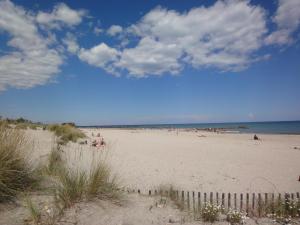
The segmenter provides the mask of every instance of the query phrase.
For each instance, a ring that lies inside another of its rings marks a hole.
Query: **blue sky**
[[[239,1],[235,0],[219,1],[130,1],[130,5],[124,1],[66,1],[62,2],[48,1],[16,1],[0,0],[0,115],[7,117],[25,117],[34,121],[53,122],[73,121],[80,125],[168,123],[226,122],[253,121],[300,120],[300,42],[300,0],[258,1]]]

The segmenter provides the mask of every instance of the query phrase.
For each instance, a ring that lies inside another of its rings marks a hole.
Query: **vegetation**
[[[29,120],[25,119],[21,117],[16,119],[12,119],[8,118],[4,119],[0,116],[0,125],[3,124],[1,125],[5,124],[8,127],[14,127],[18,129],[25,129],[29,128],[35,130],[39,127],[42,128],[43,124],[39,122],[33,122]]]
[[[36,129],[35,124],[30,124],[24,119],[9,121],[0,119],[0,202],[9,201],[13,200],[19,193],[26,193],[34,188],[40,180],[42,174],[44,190],[53,194],[53,202],[47,206],[46,210],[39,208],[40,204],[35,205],[30,198],[25,197],[25,205],[29,213],[29,219],[25,221],[28,224],[48,224],[46,225],[55,224],[62,215],[65,209],[70,207],[77,202],[84,201],[88,201],[96,198],[108,200],[119,200],[121,193],[115,177],[111,175],[111,170],[104,161],[93,164],[89,170],[85,170],[78,168],[73,169],[68,167],[64,162],[64,157],[62,147],[59,143],[53,147],[47,159],[47,163],[42,165],[42,170],[34,169],[29,163],[30,151],[33,147],[31,143],[26,140],[25,132],[21,129],[27,129],[27,123],[32,129]],[[86,136],[72,124],[68,124],[61,125],[53,125],[47,126],[48,130],[52,131],[59,137],[59,141],[65,143],[69,141],[75,141]]]
[[[39,209],[37,207],[32,201],[29,197],[26,197],[26,208],[27,208],[29,212],[29,216],[30,215],[28,220],[30,220],[27,222],[31,222],[35,225],[41,224],[40,223],[41,217],[41,213]]]
[[[265,206],[266,210],[272,213],[267,214],[267,217],[271,218],[275,221],[281,224],[290,224],[291,220],[294,218],[299,218],[300,216],[300,201],[296,199],[294,200],[289,197],[291,196],[286,196],[284,200],[280,199],[277,199],[274,204],[272,204]]]
[[[201,210],[201,216],[203,220],[207,222],[212,222],[210,223],[217,221],[219,217],[219,215],[221,211],[221,207],[213,204],[207,203]]]
[[[246,216],[246,215],[241,212],[237,210],[233,210],[231,209],[227,212],[226,216],[226,220],[232,225],[237,224],[244,224]]]
[[[70,141],[75,142],[80,138],[82,138],[86,137],[84,133],[75,127],[71,125],[67,124],[63,125],[55,124],[51,125],[48,125],[48,130],[53,131],[60,139],[59,144],[65,144]]]
[[[0,127],[0,202],[1,202],[13,199],[17,194],[17,193],[26,189],[33,186],[37,181],[34,170],[28,163],[27,159],[31,145],[27,142],[23,132],[19,130],[15,129],[8,128],[2,125]]]
[[[87,180],[86,174],[84,172],[80,171],[63,170],[59,177],[59,182],[55,189],[56,198],[61,204],[63,208],[68,208],[72,206],[75,203],[83,199],[85,192]]]
[[[59,174],[65,169],[63,163],[63,161],[61,153],[62,151],[60,145],[55,145],[57,146],[53,147],[48,157],[48,161],[46,167],[45,166],[45,171],[47,175],[53,175],[55,176]]]

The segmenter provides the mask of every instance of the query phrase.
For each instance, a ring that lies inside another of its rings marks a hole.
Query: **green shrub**
[[[28,125],[29,124],[22,123],[18,123],[20,124],[17,124],[15,128],[18,129],[27,129]]]
[[[61,144],[65,144],[69,142],[69,141],[76,142],[79,138],[83,138],[86,137],[84,133],[75,127],[71,126],[67,124],[63,125],[54,124],[52,125],[48,125],[48,130],[53,131],[60,139],[59,143]]]
[[[209,222],[214,222],[218,220],[221,209],[221,207],[219,206],[208,203],[202,208],[201,212],[201,216],[204,221]]]
[[[226,215],[226,219],[229,223],[233,225],[236,224],[244,224],[246,216],[246,215],[239,211],[230,209],[227,213]]]
[[[0,202],[10,200],[15,197],[17,193],[24,190],[29,187],[32,187],[32,185],[36,184],[37,180],[35,177],[35,172],[28,163],[27,159],[29,151],[30,145],[26,140],[23,132],[19,130],[15,129],[7,128],[0,125]]]

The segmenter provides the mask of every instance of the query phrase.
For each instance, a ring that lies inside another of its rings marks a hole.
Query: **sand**
[[[253,134],[237,134],[205,132],[171,131],[159,129],[139,129],[135,130],[125,129],[106,129],[82,129],[87,134],[88,145],[80,145],[76,143],[70,143],[62,148],[66,154],[66,162],[71,166],[79,166],[88,169],[93,162],[106,158],[107,162],[111,164],[112,169],[118,176],[123,186],[131,188],[146,190],[169,184],[180,190],[208,192],[276,192],[300,192],[299,178],[300,174],[300,135],[259,135],[261,141],[253,141]],[[47,131],[39,131],[28,130],[29,137],[34,141],[34,151],[31,161],[37,163],[45,160],[53,145],[55,138],[53,134]],[[108,145],[104,148],[91,147],[91,143],[95,138],[92,134],[100,133]]]
[[[206,132],[198,132],[138,129],[139,130],[111,129],[82,129],[87,135],[88,144],[69,143],[62,148],[65,161],[70,167],[81,167],[88,170],[94,162],[105,159],[111,166],[113,172],[117,174],[123,186],[142,190],[142,192],[151,189],[170,184],[179,189],[187,191],[216,192],[296,192],[300,190],[300,183],[298,179],[300,172],[300,136],[294,135],[259,135],[262,141],[253,141],[253,134],[221,134]],[[184,224],[188,225],[207,224],[201,221],[195,221],[185,212],[179,211],[169,199],[166,206],[160,207],[160,197],[132,194],[124,195],[121,204],[115,204],[109,201],[95,200],[89,202],[83,201],[66,210],[64,215],[57,224],[61,225],[72,224],[84,225],[88,224],[119,225],[159,224]],[[39,130],[27,130],[28,140],[34,147],[30,156],[30,161],[36,165],[43,164],[55,143],[55,136],[51,132]],[[22,225],[28,217],[28,211],[24,206],[24,199],[21,195],[15,204],[8,203],[0,205],[0,225]],[[31,193],[30,197],[41,210],[53,200],[53,196],[38,192]],[[100,133],[108,145],[103,148],[97,148],[90,145],[95,138],[92,134]],[[263,218],[250,218],[245,221],[247,225],[262,224],[272,224],[271,219]],[[228,224],[224,218],[215,224]]]
[[[98,151],[109,151],[112,167],[120,176],[124,185],[132,188],[147,189],[154,188],[160,185],[170,184],[182,190],[214,192],[295,192],[300,190],[300,184],[298,180],[300,175],[300,150],[293,147],[300,147],[300,135],[259,135],[261,141],[253,141],[253,134],[238,134],[203,132],[173,131],[154,129],[140,129],[136,130],[122,129],[82,129],[93,140],[92,133],[100,133],[108,144],[108,148]]]

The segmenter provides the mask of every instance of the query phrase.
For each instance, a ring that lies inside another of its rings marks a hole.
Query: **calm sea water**
[[[207,128],[225,128],[227,131],[245,133],[256,133],[279,134],[300,134],[300,121],[281,121],[277,122],[248,122],[226,123],[208,123],[186,124],[156,124],[148,125],[150,124],[144,125],[124,125],[102,126],[89,126],[87,127],[108,128],[148,128],[152,129],[157,128],[177,128],[181,129],[192,128],[198,128],[202,129]]]

